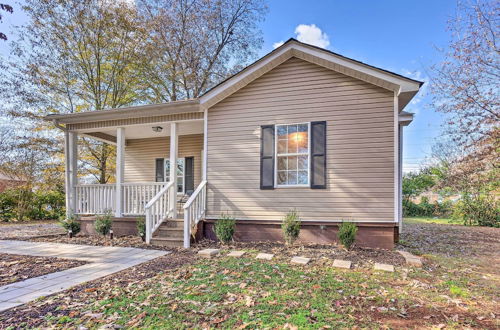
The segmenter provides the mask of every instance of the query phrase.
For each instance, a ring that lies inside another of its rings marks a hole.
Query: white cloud
[[[296,27],[295,32],[298,40],[302,42],[323,48],[327,48],[330,44],[328,35],[325,33],[318,27],[314,24],[309,25],[301,24]]]
[[[299,24],[295,29],[296,39],[302,42],[323,48],[327,48],[330,43],[328,35],[325,33],[318,27],[314,24],[309,25],[303,24]],[[273,48],[275,49],[279,47],[285,43],[282,40],[273,44]]]
[[[281,41],[273,43],[273,48],[275,49],[279,47],[284,44],[284,41],[281,40]]]

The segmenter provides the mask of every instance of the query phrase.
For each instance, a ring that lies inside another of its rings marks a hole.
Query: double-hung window
[[[278,187],[309,186],[310,174],[309,166],[310,158],[310,123],[300,123],[298,124],[276,125],[275,134],[275,148],[276,152],[275,177],[276,186]]]

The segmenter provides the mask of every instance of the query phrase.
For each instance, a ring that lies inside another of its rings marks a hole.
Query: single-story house
[[[5,174],[7,173],[0,172],[0,192],[2,192],[8,189],[13,188],[19,187],[25,184],[27,182],[26,181],[16,176]]]
[[[193,235],[214,238],[213,224],[224,212],[236,219],[235,241],[281,240],[280,223],[289,210],[297,210],[303,220],[299,240],[306,242],[326,243],[335,241],[339,222],[354,221],[358,227],[357,244],[364,246],[392,248],[401,228],[402,129],[412,121],[413,115],[403,110],[424,83],[340,55],[332,52],[291,39],[281,46],[197,98],[166,103],[69,114],[50,115],[46,118],[65,131],[67,212],[89,216],[112,210],[117,225],[134,227],[137,216],[146,216],[146,239],[148,243],[189,246]],[[94,138],[116,146],[116,184],[79,184],[77,174],[77,135]]]

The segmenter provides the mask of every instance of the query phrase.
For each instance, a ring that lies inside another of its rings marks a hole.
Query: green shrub
[[[453,210],[452,218],[454,219],[463,221],[464,225],[474,225],[494,227],[500,227],[500,204],[491,196],[484,194],[470,195],[472,194],[463,194],[461,200],[456,203]]]
[[[104,236],[108,234],[111,229],[112,225],[112,215],[110,211],[106,211],[103,215],[97,215],[94,224],[95,230],[100,234]]]
[[[423,197],[420,203],[417,204],[409,200],[404,199],[402,202],[403,210],[403,216],[408,217],[446,217],[450,216],[452,212],[453,204],[451,201],[439,202],[437,201],[431,204],[427,198]]]
[[[15,210],[16,204],[15,200],[16,200],[12,190],[5,190],[4,192],[0,193],[0,221],[4,221],[5,222],[13,220],[15,217]]]
[[[145,237],[146,231],[146,227],[145,218],[139,217],[138,219],[137,217],[136,225],[137,231],[139,236],[144,237]]]
[[[350,249],[353,244],[355,241],[357,230],[358,230],[356,225],[352,222],[342,222],[339,227],[338,236],[338,238],[340,242],[346,249]]]
[[[220,219],[217,220],[215,224],[215,233],[218,239],[223,243],[227,243],[231,241],[235,230],[235,219],[226,214],[222,214]]]
[[[60,225],[67,231],[69,232],[71,230],[74,236],[80,232],[81,228],[80,224],[78,221],[78,217],[75,215],[70,215],[67,219],[60,221]]]
[[[287,244],[292,244],[298,238],[300,231],[301,221],[298,212],[295,210],[291,210],[286,214],[284,218],[281,226],[283,234],[284,239]]]
[[[11,188],[0,193],[0,221],[7,221],[40,220],[50,220],[59,219],[65,215],[65,198],[64,193],[57,191],[49,191],[41,190],[34,192],[25,188]]]

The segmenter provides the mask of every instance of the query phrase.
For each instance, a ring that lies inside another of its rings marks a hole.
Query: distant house
[[[358,224],[358,245],[392,248],[401,225],[402,130],[413,120],[413,115],[403,110],[420,89],[421,82],[291,39],[286,43],[197,98],[160,104],[60,115],[50,115],[45,118],[65,130],[67,211],[91,216],[112,209],[116,222],[134,229],[136,216],[146,216],[146,239],[148,243],[189,246],[192,232],[196,229],[198,235],[214,238],[213,225],[223,212],[237,219],[235,239],[243,241],[281,240],[280,224],[283,217],[289,210],[297,209],[302,219],[301,241],[306,242],[326,243],[335,241],[339,223],[348,220]],[[77,135],[89,137],[117,146],[116,184],[78,184],[77,179]]]
[[[25,181],[16,177],[10,176],[4,173],[0,172],[0,192],[2,192],[9,188],[17,187],[22,185],[26,182]]]

